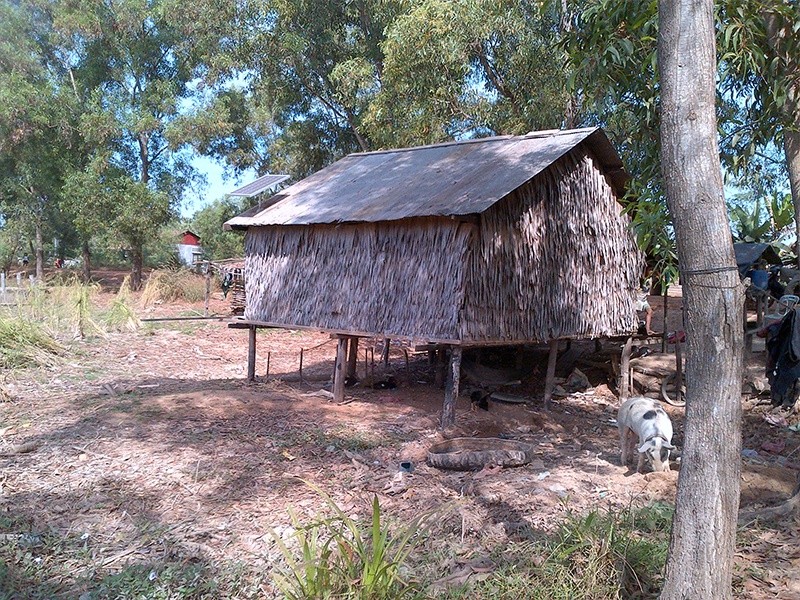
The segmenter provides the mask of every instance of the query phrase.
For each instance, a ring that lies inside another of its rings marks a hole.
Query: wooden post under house
[[[450,356],[449,367],[447,372],[447,376],[441,421],[440,425],[443,430],[454,425],[455,425],[455,414],[456,402],[459,394],[460,376],[462,349],[460,346],[452,346]]]
[[[344,391],[345,387],[344,383],[346,372],[347,352],[348,336],[338,336],[334,379],[334,401],[338,403],[344,401]]]
[[[548,362],[545,381],[544,400],[545,409],[549,408],[549,407],[555,385],[555,371],[557,360],[559,344],[559,339],[551,339],[549,345],[549,351]]]
[[[353,378],[356,376],[357,361],[358,355],[358,342],[359,338],[356,336],[350,336],[349,340],[347,362],[347,367],[346,376]]]
[[[248,381],[255,381],[256,347],[256,326],[250,324],[249,328],[248,345],[248,356],[247,377]]]

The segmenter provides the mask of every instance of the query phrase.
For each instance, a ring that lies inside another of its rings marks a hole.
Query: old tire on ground
[[[685,407],[685,400],[686,389],[685,382],[678,390],[676,384],[676,374],[674,373],[663,378],[661,388],[662,398],[670,405],[678,407]]]
[[[429,465],[440,469],[463,470],[479,470],[488,465],[511,467],[525,465],[532,460],[534,449],[532,445],[521,442],[496,438],[462,438],[451,439],[431,446],[428,451],[427,460]]]

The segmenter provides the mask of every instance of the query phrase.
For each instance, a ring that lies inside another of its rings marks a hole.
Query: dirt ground
[[[567,516],[601,508],[621,509],[675,498],[679,463],[668,473],[637,474],[620,465],[615,417],[618,404],[613,379],[596,366],[582,364],[591,385],[586,391],[557,396],[548,412],[540,402],[547,349],[530,348],[523,359],[528,374],[519,385],[494,388],[526,399],[521,405],[491,401],[488,410],[474,409],[467,394],[458,399],[456,428],[446,436],[494,436],[529,442],[537,451],[532,463],[519,468],[465,472],[439,470],[426,465],[427,448],[444,439],[437,427],[443,397],[427,355],[393,343],[388,370],[379,362],[381,340],[372,340],[375,364],[362,342],[358,368],[361,384],[347,389],[347,402],[337,406],[319,390],[329,389],[336,344],[326,334],[267,329],[258,332],[257,382],[246,383],[247,332],[228,328],[225,319],[147,322],[141,331],[76,342],[63,365],[51,371],[22,371],[5,375],[4,388],[11,398],[0,404],[0,450],[27,444],[31,451],[0,457],[0,515],[22,515],[32,530],[56,532],[63,537],[81,538],[105,570],[167,554],[212,562],[230,559],[265,565],[275,558],[270,531],[284,532],[290,525],[288,508],[301,515],[314,515],[323,503],[297,476],[321,486],[349,513],[365,515],[373,492],[391,518],[405,520],[448,502],[458,510],[440,523],[443,559],[429,566],[443,578],[452,564],[452,555],[477,556],[508,541],[552,530]],[[800,471],[800,435],[787,428],[800,418],[773,410],[764,395],[744,394],[742,508],[752,509],[778,503],[790,495]],[[741,528],[735,582],[737,598],[800,599],[800,538],[797,518]],[[201,315],[201,304],[158,305],[139,314],[143,318]],[[668,407],[676,432],[673,443],[682,448],[684,409]],[[747,360],[750,368],[763,374],[764,352],[754,351]],[[397,389],[374,389],[367,384],[393,375]],[[228,304],[215,295],[211,311],[227,317]],[[659,301],[655,301],[654,329],[662,329]],[[672,297],[670,313],[678,319],[680,299]],[[85,590],[67,585],[67,597],[78,597]],[[558,375],[566,379],[574,365],[563,366]],[[466,392],[477,386],[463,377]]]

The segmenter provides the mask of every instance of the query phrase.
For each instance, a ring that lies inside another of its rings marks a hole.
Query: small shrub
[[[512,597],[520,600],[609,600],[657,598],[663,580],[673,509],[665,503],[656,503],[645,508],[617,513],[592,512],[586,516],[568,518],[553,536],[512,545],[506,548],[497,570],[485,581],[476,583],[469,591],[470,599],[477,600]],[[448,598],[463,598],[464,589],[450,590]]]
[[[294,531],[287,545],[277,533],[272,534],[288,568],[274,575],[274,584],[291,600],[326,598],[348,598],[367,600],[414,598],[420,595],[418,587],[401,576],[401,567],[423,540],[427,521],[432,515],[422,514],[405,526],[391,532],[382,515],[377,496],[373,497],[370,524],[363,524],[347,515],[328,495],[312,484],[308,484],[322,497],[334,516],[303,526],[294,514],[290,513]]]

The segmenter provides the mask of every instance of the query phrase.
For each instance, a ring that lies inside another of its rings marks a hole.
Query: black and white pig
[[[641,472],[646,458],[651,465],[654,471],[670,471],[669,459],[670,451],[675,449],[671,443],[673,432],[671,420],[659,402],[653,399],[642,397],[632,397],[625,401],[618,410],[617,423],[620,435],[621,457],[622,466],[627,466],[635,442],[638,446],[638,459],[636,471]],[[639,438],[637,443],[634,437],[634,433]]]

